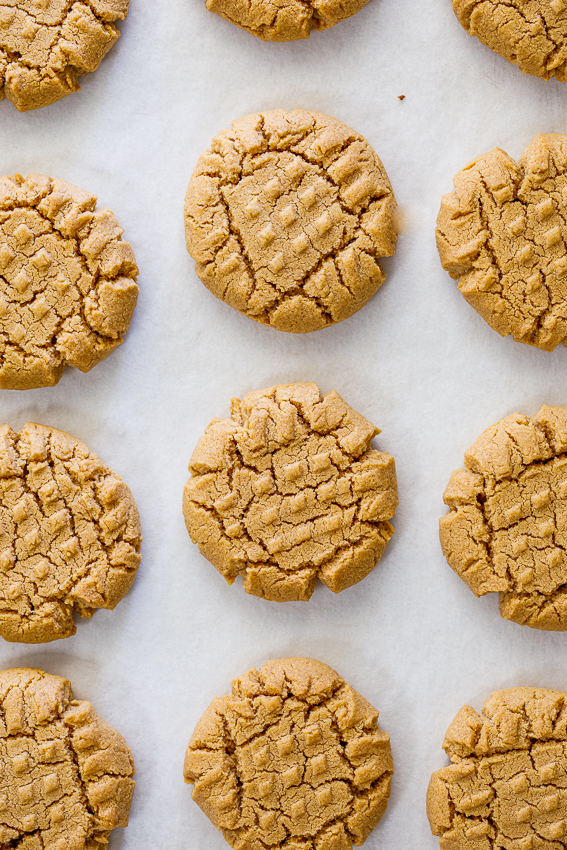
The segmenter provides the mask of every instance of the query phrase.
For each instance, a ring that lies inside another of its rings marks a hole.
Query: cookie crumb
[[[405,95],[402,95],[398,96],[398,100],[399,98],[402,102],[404,100],[406,96]]]

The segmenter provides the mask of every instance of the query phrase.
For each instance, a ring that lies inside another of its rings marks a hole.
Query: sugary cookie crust
[[[96,207],[97,197],[64,181],[30,173],[25,180],[21,176],[0,178],[0,389],[23,389],[56,385],[66,365],[72,365],[86,373],[120,344],[131,320],[138,294],[136,279],[138,270],[131,246],[120,238],[123,230],[110,210]]]
[[[452,0],[453,9],[462,26],[473,36],[477,36],[482,43],[520,68],[522,72],[547,79],[553,76],[562,81],[567,81],[567,0],[478,0]]]
[[[6,97],[22,112],[50,104],[79,89],[78,76],[97,69],[102,59],[118,38],[120,34],[113,21],[127,17],[128,0],[1,0],[0,5],[0,100]]]
[[[515,340],[550,351],[567,338],[567,134],[538,135],[528,147],[517,164],[503,151],[498,148],[474,160],[455,176],[454,183],[456,191],[443,197],[437,223],[437,244],[442,265],[459,284],[460,292],[494,330],[504,336],[511,334]]]
[[[371,449],[371,440],[380,431],[350,407],[333,391],[323,396],[315,384],[296,384],[277,386],[248,394],[243,400],[233,399],[231,420],[213,419],[194,451],[189,466],[192,476],[184,487],[183,510],[188,532],[203,554],[231,584],[242,573],[245,591],[268,600],[281,602],[310,599],[318,578],[336,593],[359,582],[375,568],[394,530],[388,521],[394,514],[398,502],[394,459],[389,454]]]
[[[368,0],[314,0],[308,3],[303,0],[253,0],[249,3],[244,0],[207,0],[205,8],[265,41],[280,42],[308,38],[312,30],[324,30],[355,14],[367,4]]]
[[[18,435],[6,425],[0,428],[0,635],[7,640],[31,643],[45,642],[74,635],[73,609],[84,617],[91,617],[97,608],[114,608],[131,586],[140,562],[141,531],[138,512],[127,485],[80,441],[61,431],[29,422]]]
[[[214,138],[210,150],[200,157],[190,182],[185,201],[185,224],[188,251],[196,262],[196,273],[215,296],[254,320],[286,332],[302,333],[321,329],[347,318],[361,308],[379,288],[385,277],[378,260],[395,253],[397,238],[393,221],[395,201],[391,186],[381,162],[364,138],[334,118],[314,112],[278,110],[241,118]]]
[[[453,764],[432,774],[427,795],[427,810],[432,832],[440,837],[439,845],[444,850],[558,850],[567,846],[567,693],[537,688],[518,687],[495,692],[486,701],[480,714],[467,705],[462,708],[449,727],[443,746]]]
[[[443,550],[449,564],[478,597],[490,592],[500,592],[500,611],[503,617],[534,628],[549,630],[567,630],[567,408],[545,406],[530,420],[527,416],[515,413],[486,430],[465,454],[466,469],[455,470],[444,494],[444,500],[451,510],[440,521],[440,537]]]
[[[110,832],[115,826],[127,826],[134,785],[131,777],[135,774],[131,753],[122,736],[100,717],[89,702],[73,700],[70,683],[63,678],[34,669],[18,668],[0,672],[0,847],[12,850],[41,850],[45,848],[71,848],[75,850],[105,850]]]
[[[185,755],[184,780],[196,784],[191,796],[230,844],[239,850],[258,850],[265,847],[300,850],[348,850],[363,843],[386,811],[393,769],[389,738],[377,725],[378,712],[328,665],[304,657],[268,661],[259,672],[254,669],[232,683],[232,694],[215,699],[197,724]]]

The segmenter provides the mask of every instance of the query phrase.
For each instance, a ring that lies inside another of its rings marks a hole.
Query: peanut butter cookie
[[[437,223],[437,244],[442,265],[454,279],[459,278],[459,291],[491,327],[503,336],[510,335],[516,340],[550,352],[560,343],[567,343],[567,134],[538,135],[523,154],[518,165],[504,152],[498,148],[474,160],[455,176],[454,183],[456,191],[443,197]]]
[[[97,69],[102,59],[116,41],[120,34],[113,22],[127,16],[129,0],[6,0],[0,6],[0,100],[7,96],[20,112],[30,110],[50,104],[79,89],[78,76]]]
[[[66,365],[72,365],[86,373],[120,344],[131,320],[138,294],[136,279],[138,271],[131,245],[121,240],[123,230],[110,210],[96,207],[97,197],[66,182],[31,173],[25,180],[20,176],[0,178],[0,389],[23,389],[56,385]]]
[[[567,408],[545,406],[531,419],[516,412],[485,431],[465,454],[466,469],[455,470],[444,494],[444,501],[451,509],[440,521],[440,537],[443,550],[449,564],[478,597],[490,592],[500,592],[500,613],[505,618],[533,628],[549,630],[567,630]]]
[[[304,657],[268,661],[259,672],[254,669],[232,683],[232,694],[216,698],[199,721],[186,751],[184,773],[186,782],[194,783],[193,798],[234,849],[249,850],[266,847],[298,850],[349,850],[363,843],[386,811],[393,771],[389,737],[377,724],[378,712],[328,665]]]
[[[247,593],[277,602],[309,600],[318,578],[336,594],[360,581],[374,569],[395,529],[388,523],[398,503],[394,460],[389,454],[371,449],[371,441],[380,431],[355,411],[335,391],[322,395],[314,383],[296,383],[249,393],[242,401],[233,398],[231,420],[213,419],[195,448],[189,466],[192,476],[184,487],[183,512],[190,537],[230,585],[241,574]]]
[[[73,608],[82,616],[90,618],[97,608],[114,608],[131,586],[141,559],[140,550],[141,536],[138,512],[127,485],[80,441],[65,433],[45,426],[29,423],[17,435],[6,425],[0,428],[0,635],[9,642],[42,643],[75,634]]]
[[[477,36],[481,42],[519,68],[524,73],[548,79],[553,76],[562,81],[567,81],[567,0],[508,0],[504,3],[499,0],[452,0],[453,9],[459,21],[471,36]]]
[[[486,701],[480,714],[468,706],[463,706],[449,727],[442,747],[454,764],[433,773],[427,793],[427,810],[432,832],[439,837],[441,850],[560,850],[567,845],[567,789],[565,779],[567,772],[567,693],[539,688],[518,687],[495,692]]]
[[[278,110],[241,118],[214,138],[210,149],[199,160],[191,178],[185,201],[185,225],[188,251],[196,262],[196,273],[215,296],[256,321],[287,332],[302,333],[321,329],[351,316],[371,298],[386,278],[377,259],[394,254],[397,240],[393,219],[395,200],[390,183],[380,160],[364,138],[334,118],[315,112]]]
[[[32,850],[68,848],[75,850],[105,850],[110,832],[115,826],[127,826],[134,785],[132,778],[135,772],[131,753],[122,736],[97,714],[89,702],[74,700],[69,681],[36,669],[17,668],[0,672],[0,778],[0,847],[12,850]]]
[[[368,0],[312,0],[306,3],[302,0],[257,0],[248,3],[242,0],[207,0],[205,8],[265,41],[280,42],[308,38],[312,30],[324,30],[355,14],[365,6]]]

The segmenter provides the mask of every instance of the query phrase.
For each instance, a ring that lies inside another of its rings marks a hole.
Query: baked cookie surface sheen
[[[74,608],[82,617],[91,617],[97,608],[114,608],[131,586],[141,559],[140,551],[141,537],[139,517],[131,492],[124,482],[81,442],[62,431],[30,423],[17,434],[6,425],[0,428],[0,635],[11,642],[40,643],[70,636],[76,631],[72,616]]]
[[[134,766],[131,753],[122,736],[100,717],[89,702],[74,700],[69,681],[29,667],[0,671],[0,847],[12,850],[38,850],[63,847],[75,850],[105,850],[111,829],[118,826],[126,826],[134,788]]]
[[[24,389],[55,385],[68,364],[86,373],[120,344],[132,318],[138,295],[136,280],[138,270],[131,246],[120,238],[123,230],[110,210],[96,207],[96,197],[66,182],[31,173],[25,180],[21,176],[0,178],[0,389]]]
[[[379,822],[387,807],[393,771],[389,737],[377,724],[378,712],[328,665],[304,657],[268,661],[259,672],[254,669],[232,683],[232,694],[215,699],[197,724],[185,755],[184,780],[195,785],[191,796],[234,849],[249,850],[269,847],[296,850],[352,850],[352,845],[360,846]]]
[[[453,9],[462,26],[473,36],[477,36],[481,42],[506,59],[519,67],[522,72],[547,79],[554,76],[561,81],[567,81],[567,0],[468,0],[452,0]]]
[[[272,601],[309,600],[318,578],[335,593],[356,584],[375,568],[394,530],[388,521],[394,514],[398,502],[394,458],[371,448],[371,441],[379,431],[333,391],[323,396],[315,384],[299,383],[274,387],[248,394],[243,400],[233,399],[231,420],[213,419],[193,453],[189,466],[192,476],[184,486],[183,511],[191,539],[230,584],[241,573],[246,592]]]
[[[185,201],[185,223],[188,251],[196,262],[196,274],[215,296],[251,318],[282,331],[302,333],[321,329],[351,316],[367,302],[385,280],[378,258],[394,255],[397,238],[393,221],[395,200],[386,172],[374,151],[361,136],[337,120],[316,112],[279,110],[242,117],[214,138],[210,149],[199,160],[191,178]]]
[[[437,223],[437,244],[443,268],[455,279],[459,279],[459,289],[465,298],[495,331],[504,336],[511,334],[515,340],[550,351],[567,338],[567,134],[538,135],[522,155],[518,164],[498,148],[474,160],[455,176],[454,183],[456,191],[443,197]]]
[[[113,23],[118,19],[124,19],[128,11],[128,0],[3,0],[0,4],[0,100],[7,96],[20,112],[48,105],[79,89],[78,76],[97,69],[102,59],[121,34]]]
[[[427,796],[427,812],[433,834],[440,836],[439,844],[442,850],[560,850],[567,845],[567,693],[539,688],[518,687],[495,692],[486,701],[480,714],[467,705],[462,708],[448,728],[443,747],[453,764],[434,773],[431,778]]]
[[[440,521],[440,537],[443,550],[449,564],[477,596],[492,592],[500,592],[500,612],[504,618],[535,628],[549,630],[567,630],[567,408],[545,406],[531,419],[516,412],[485,431],[465,454],[466,469],[455,470],[443,497],[450,510]]]
[[[241,0],[207,0],[205,8],[265,41],[280,42],[308,38],[312,30],[324,30],[355,14],[367,4],[368,0],[313,0],[307,3],[302,0],[254,0],[248,3]]]

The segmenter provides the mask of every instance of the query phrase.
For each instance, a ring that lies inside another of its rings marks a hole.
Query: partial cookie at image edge
[[[31,14],[28,3],[16,0],[3,8],[0,22],[0,99],[8,98],[21,113],[55,103],[67,95],[80,90],[77,76],[95,71],[104,57],[121,35],[114,23],[117,19],[125,19],[128,13],[129,0],[76,0],[62,4],[54,0],[43,0]]]
[[[453,764],[432,773],[427,793],[427,813],[432,833],[438,836],[441,848],[464,850],[476,847],[492,850],[503,847],[526,848],[564,847],[566,840],[567,793],[563,778],[567,770],[567,693],[536,687],[515,687],[491,693],[480,713],[466,705],[459,711],[447,730],[443,747]]]
[[[0,760],[2,764],[2,821],[0,835],[2,846],[35,849],[43,846],[96,849],[106,847],[111,829],[127,826],[135,783],[132,778],[135,772],[132,755],[122,735],[105,721],[87,701],[73,699],[70,683],[64,678],[31,668],[16,668],[0,671],[0,704],[3,719],[0,740]]]
[[[132,319],[138,296],[137,278],[138,269],[131,246],[121,238],[123,229],[110,209],[96,207],[97,197],[69,183],[43,175],[30,174],[25,179],[20,175],[0,177],[0,389],[29,389],[57,384],[67,364],[87,373],[120,345]]]
[[[337,0],[312,0],[308,3],[297,0],[257,0],[247,3],[242,0],[207,0],[206,9],[264,41],[273,42],[286,42],[308,38],[312,30],[325,30],[350,17],[359,12],[369,0],[348,0],[344,3]]]
[[[72,617],[74,609],[83,617],[91,618],[97,608],[113,609],[132,586],[141,558],[141,532],[139,514],[130,490],[125,483],[79,440],[55,428],[29,423],[17,434],[7,424],[0,429],[0,598],[2,605],[0,616],[0,636],[11,642],[43,643],[71,636],[77,631]]]
[[[553,77],[560,81],[567,81],[567,3],[563,0],[531,0],[530,4],[522,3],[521,8],[513,3],[500,3],[495,0],[452,0],[453,11],[462,26],[471,36],[475,36],[486,46],[516,66],[524,73],[547,80]]]
[[[493,592],[499,592],[501,616],[507,619],[539,630],[567,631],[567,407],[553,407],[544,405],[534,418],[516,412],[486,429],[465,454],[465,468],[453,471],[443,497],[450,511],[438,521],[442,549],[449,565],[478,597]]]

